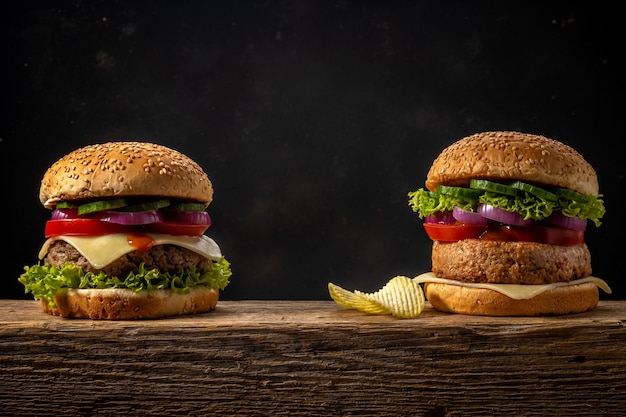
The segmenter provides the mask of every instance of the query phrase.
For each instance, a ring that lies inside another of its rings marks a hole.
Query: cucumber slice
[[[183,203],[179,203],[173,204],[169,207],[173,210],[188,211],[204,211],[205,209],[205,205],[201,203],[189,202],[185,202]]]
[[[554,190],[557,197],[569,200],[572,200],[580,202],[587,203],[591,201],[591,199],[589,196],[581,194],[572,190],[562,188],[558,188]]]
[[[460,187],[456,187],[441,185],[437,186],[437,191],[441,194],[447,195],[458,198],[463,198],[469,200],[478,200],[479,196],[483,193],[483,190]]]
[[[547,191],[542,188],[523,182],[519,181],[515,181],[509,185],[517,189],[522,190],[541,198],[546,200],[553,201],[557,201],[558,199],[557,195],[548,191]]]
[[[470,187],[474,189],[478,189],[480,190],[494,192],[502,194],[511,196],[515,196],[519,195],[519,190],[510,186],[503,184],[493,182],[486,180],[480,180],[472,179],[470,182]]]
[[[120,211],[134,212],[155,210],[166,207],[170,205],[170,199],[160,199],[137,204],[129,205],[122,208]]]
[[[57,202],[56,208],[69,208],[76,207],[78,204],[75,202],[63,201],[58,203]]]
[[[93,212],[105,210],[109,210],[118,208],[126,206],[127,204],[126,200],[122,199],[112,199],[108,200],[101,200],[82,204],[78,206],[78,214],[81,215]]]

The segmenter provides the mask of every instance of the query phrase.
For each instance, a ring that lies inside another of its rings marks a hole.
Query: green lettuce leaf
[[[422,189],[408,193],[409,199],[409,204],[414,212],[417,212],[420,220],[437,212],[446,211],[452,211],[455,206],[462,208],[469,211],[476,211],[477,201],[461,197],[455,197],[437,192],[433,192]]]
[[[567,216],[574,216],[593,221],[596,227],[601,225],[601,218],[606,214],[602,195],[594,196],[585,196],[585,202],[578,199],[560,198],[556,201],[551,201],[530,193],[524,192],[516,196],[510,196],[490,191],[486,191],[478,197],[478,201],[461,198],[457,198],[437,192],[432,192],[422,188],[408,193],[408,203],[412,210],[422,219],[439,211],[452,211],[455,206],[471,211],[476,211],[477,202],[490,204],[502,209],[520,214],[526,219],[541,220],[549,216],[554,212],[560,212]]]
[[[502,209],[511,212],[519,213],[526,220],[541,220],[551,215],[553,211],[559,208],[557,202],[544,199],[530,194],[526,192],[519,196],[510,196],[488,191],[480,196],[479,201]]]
[[[62,288],[96,289],[115,288],[126,288],[136,291],[145,290],[170,289],[178,293],[187,293],[191,287],[198,285],[205,285],[210,288],[222,290],[229,284],[229,280],[232,273],[229,262],[223,257],[218,261],[213,263],[210,271],[202,273],[191,267],[177,273],[162,273],[155,269],[146,270],[141,263],[138,273],[131,273],[124,279],[108,276],[102,272],[98,273],[85,272],[79,267],[73,264],[67,264],[60,268],[41,263],[31,266],[26,266],[18,279],[25,287],[25,293],[32,293],[35,299],[45,299],[52,307],[56,307],[53,298],[55,293]]]
[[[575,200],[566,200],[564,199],[560,200],[560,204],[563,214],[570,217],[575,216],[593,221],[596,227],[601,225],[600,219],[605,215],[605,206],[601,195],[597,196],[587,196],[589,200],[588,202],[583,202]]]

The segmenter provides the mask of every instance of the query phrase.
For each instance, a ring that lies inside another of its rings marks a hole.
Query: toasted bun
[[[217,306],[219,291],[200,285],[190,289],[187,294],[180,294],[170,290],[157,290],[135,291],[128,289],[63,289],[56,292],[53,299],[58,307],[52,308],[45,299],[41,299],[42,310],[50,314],[67,318],[82,318],[120,320],[125,319],[150,319],[189,314],[203,313],[213,309]]]
[[[591,165],[574,149],[558,141],[537,135],[516,132],[496,131],[475,134],[457,141],[445,149],[434,161],[427,175],[426,187],[433,192],[438,185],[465,186],[472,179],[507,180],[517,180],[565,188],[587,195],[597,195],[599,191],[597,176]]]
[[[599,292],[597,286],[593,283],[588,282],[583,284],[557,287],[542,293],[530,299],[512,299],[498,292],[492,290],[437,283],[424,283],[425,296],[434,308],[444,312],[473,315],[498,316],[533,316],[560,315],[585,312],[596,307],[599,300]]]
[[[587,245],[559,246],[533,242],[513,241],[496,241],[477,239],[466,239],[449,243],[433,242],[432,253],[432,271],[437,277],[468,282],[475,282],[532,285],[537,285],[568,281],[592,275],[591,256]]]
[[[208,205],[212,201],[213,193],[212,185],[207,175],[198,164],[184,154],[161,145],[142,142],[110,142],[101,144],[90,145],[76,150],[59,159],[45,172],[40,189],[40,200],[45,207],[52,208],[60,201],[108,197],[139,196],[159,196],[194,200]]]

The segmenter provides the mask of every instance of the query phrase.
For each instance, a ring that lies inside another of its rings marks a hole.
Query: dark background
[[[4,107],[0,143],[0,169],[4,241],[2,298],[30,298],[16,280],[25,265],[35,264],[49,213],[38,200],[39,181],[47,167],[70,150],[91,143],[112,140],[148,140],[178,149],[199,162],[214,183],[216,197],[208,210],[214,221],[208,232],[220,245],[235,272],[221,299],[329,299],[326,285],[330,281],[351,289],[376,290],[397,274],[413,276],[430,269],[430,242],[407,203],[407,192],[422,187],[431,162],[444,147],[469,134],[490,130],[518,130],[558,139],[579,150],[596,169],[608,212],[600,229],[590,224],[586,237],[592,254],[593,274],[607,280],[615,291],[603,299],[626,299],[622,265],[624,224],[618,203],[624,180],[624,84],[622,14],[602,2],[398,1],[295,1],[118,1],[18,2],[15,12],[2,14]]]

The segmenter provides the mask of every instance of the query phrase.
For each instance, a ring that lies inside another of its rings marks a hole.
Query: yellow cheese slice
[[[111,263],[122,256],[137,249],[128,243],[128,234],[121,233],[106,235],[89,237],[83,236],[59,236],[46,240],[39,253],[39,259],[42,259],[47,253],[51,244],[57,240],[62,240],[68,243],[77,249],[95,268],[100,269]],[[219,260],[222,256],[220,248],[215,241],[205,235],[197,237],[147,233],[146,235],[150,237],[154,240],[154,245],[171,244],[186,248],[201,255],[213,260]]]
[[[445,279],[436,277],[432,272],[427,272],[413,278],[419,283],[428,283],[426,282],[439,283],[476,288],[481,288],[496,291],[513,299],[529,299],[541,293],[557,287],[581,284],[587,282],[591,282],[595,284],[606,293],[610,294],[612,291],[606,282],[599,278],[591,276],[573,281],[541,285],[496,284],[486,283],[467,283],[454,280]]]

